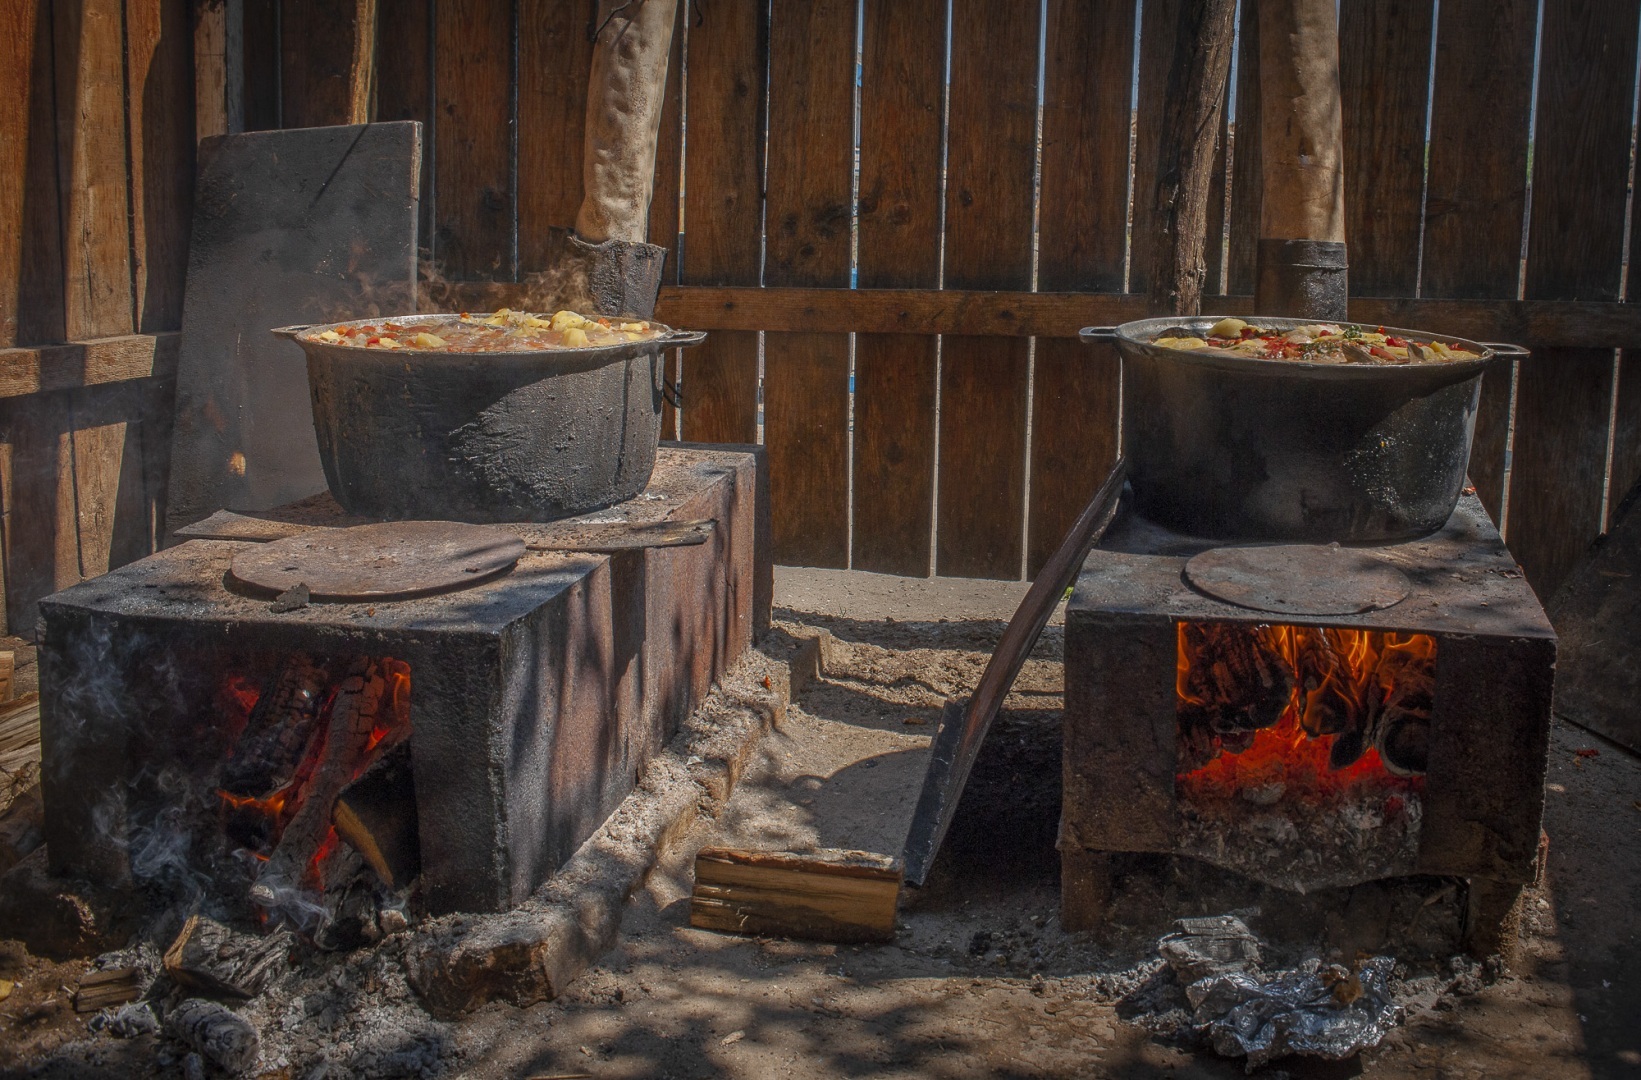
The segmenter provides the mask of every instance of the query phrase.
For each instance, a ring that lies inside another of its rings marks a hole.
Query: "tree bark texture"
[[[584,147],[584,197],[575,222],[576,235],[593,244],[613,239],[640,243],[647,240],[649,209],[654,187],[656,147],[664,100],[670,48],[676,13],[676,0],[603,0],[598,7],[599,27],[591,64]]]
[[[1201,296],[1207,273],[1205,255],[1210,181],[1234,42],[1235,0],[1188,0],[1182,5],[1169,79],[1153,206],[1153,226],[1157,234],[1151,270],[1151,306],[1156,313],[1197,314],[1201,309]]]

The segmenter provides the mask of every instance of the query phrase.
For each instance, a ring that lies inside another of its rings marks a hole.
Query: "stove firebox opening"
[[[411,672],[408,663],[388,656],[322,656],[298,652],[259,662],[248,660],[231,664],[219,680],[214,706],[226,751],[211,790],[222,841],[250,878],[244,894],[263,921],[289,921],[309,930],[336,918],[354,890],[387,893],[404,889],[416,863],[415,804],[408,759],[411,724]]]
[[[1436,639],[1424,634],[1328,627],[1180,621],[1177,627],[1175,686],[1177,757],[1175,784],[1181,818],[1180,850],[1272,884],[1300,891],[1414,872],[1416,868],[1436,681]]]

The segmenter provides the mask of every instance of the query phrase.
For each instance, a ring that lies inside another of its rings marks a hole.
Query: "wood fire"
[[[337,859],[344,846],[333,819],[342,794],[410,735],[410,665],[389,657],[320,658],[301,653],[286,657],[262,685],[240,672],[226,676],[220,697],[230,730],[238,730],[219,791],[226,835],[252,857],[256,877],[247,895],[268,916],[324,904],[324,893],[346,884],[359,870],[358,860]]]
[[[1318,798],[1355,788],[1366,782],[1401,782],[1416,790],[1426,769],[1435,680],[1435,640],[1428,635],[1346,629],[1186,622],[1178,623],[1176,683],[1180,769],[1176,781],[1182,792],[1205,796],[1243,794],[1277,785],[1289,796]]]

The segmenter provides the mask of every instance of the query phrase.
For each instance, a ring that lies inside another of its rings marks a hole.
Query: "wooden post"
[[[1159,151],[1153,209],[1154,242],[1150,294],[1153,313],[1200,314],[1202,289],[1207,275],[1205,259],[1209,188],[1234,39],[1236,0],[1189,0],[1180,11]]]
[[[583,171],[585,195],[576,219],[576,235],[594,245],[610,239],[642,244],[648,237],[648,214],[653,191],[655,158],[676,10],[676,0],[642,0],[636,5],[605,0],[598,5],[599,30],[593,51],[589,83]]]
[[[1347,317],[1347,282],[1344,222],[1343,153],[1337,19],[1335,0],[1260,0],[1257,11],[1260,51],[1261,141],[1263,189],[1255,287],[1255,310],[1260,314],[1341,320]]]
[[[355,25],[353,56],[350,64],[348,122],[352,124],[369,123],[372,118],[376,79],[377,0],[355,0]]]

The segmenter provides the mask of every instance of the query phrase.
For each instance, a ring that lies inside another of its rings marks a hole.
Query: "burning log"
[[[380,755],[409,735],[408,725],[393,714],[398,712],[400,681],[408,683],[407,669],[397,661],[362,658],[348,662],[345,677],[336,685],[324,714],[324,734],[306,783],[293,793],[296,804],[249,894],[253,902],[268,910],[287,908],[291,914],[309,904],[292,902],[294,894],[319,877],[317,870],[339,841],[331,824],[334,805],[340,793]],[[389,677],[396,683],[390,696]]]
[[[302,653],[285,657],[267,683],[256,694],[243,730],[225,767],[221,783],[228,814],[223,829],[247,847],[264,848],[277,833],[285,806],[285,790],[297,783],[303,765],[316,738],[330,680],[327,666]],[[242,703],[252,690],[244,685],[229,685],[224,691]]]
[[[233,1011],[213,1002],[196,998],[183,1001],[165,1019],[165,1031],[219,1069],[233,1075],[243,1074],[254,1066],[260,1053],[259,1035],[252,1025]]]
[[[1300,725],[1310,737],[1338,734],[1346,730],[1356,709],[1345,690],[1352,682],[1347,661],[1336,647],[1335,632],[1319,631],[1296,633],[1296,674],[1302,696]]]
[[[164,968],[174,981],[191,989],[216,996],[250,1000],[287,971],[294,936],[284,929],[265,937],[236,932],[212,919],[195,914],[190,917],[164,955]]]
[[[1279,647],[1279,641],[1255,628],[1217,624],[1180,622],[1180,669],[1178,683],[1180,725],[1203,729],[1217,736],[1226,750],[1234,753],[1250,744],[1253,732],[1276,725],[1288,707],[1295,685],[1294,669]]]
[[[341,839],[358,852],[387,889],[404,889],[420,872],[420,845],[409,746],[401,746],[388,753],[338,796],[332,815],[332,823]]]

